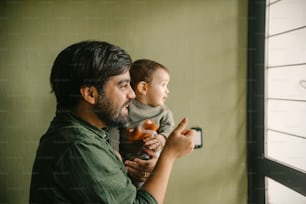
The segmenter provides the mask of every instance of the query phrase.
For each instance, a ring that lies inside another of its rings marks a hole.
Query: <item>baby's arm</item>
[[[155,152],[157,152],[161,150],[164,146],[166,142],[167,136],[166,138],[166,133],[162,132],[160,132],[160,128],[152,121],[150,120],[146,120],[143,125],[144,132],[143,141],[146,148]],[[162,128],[166,132],[168,131],[170,127],[169,127],[165,127],[168,126],[172,124],[165,124],[169,122],[168,121],[164,121],[167,122],[163,125],[166,126]]]
[[[157,134],[156,134],[155,138],[151,138],[145,141],[144,139],[144,141],[145,145],[152,149],[156,150],[157,151],[161,150],[164,146],[166,142],[167,138],[174,128],[174,121],[173,116],[171,110],[166,107],[164,116],[162,117],[160,121],[160,125],[157,131],[159,133]]]

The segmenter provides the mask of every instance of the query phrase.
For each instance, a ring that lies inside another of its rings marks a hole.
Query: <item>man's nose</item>
[[[134,99],[136,96],[134,90],[130,87],[132,86],[129,86],[129,90],[128,97],[130,99]]]

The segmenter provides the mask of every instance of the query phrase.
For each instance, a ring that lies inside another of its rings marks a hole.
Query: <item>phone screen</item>
[[[195,143],[195,147],[193,148],[197,149],[202,148],[203,144],[202,131],[202,129],[198,127],[193,127],[190,129],[194,129],[196,132],[195,141],[194,141]]]

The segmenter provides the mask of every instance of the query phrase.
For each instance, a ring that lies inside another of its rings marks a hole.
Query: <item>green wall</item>
[[[155,1],[137,0],[121,1],[99,0],[57,1],[53,0],[39,1],[13,1],[9,0],[0,2],[0,153],[0,203],[28,203],[29,182],[33,160],[40,136],[47,128],[55,110],[55,97],[50,94],[49,75],[52,63],[59,51],[74,42],[89,39],[105,40],[125,48],[131,55],[133,59],[142,58],[149,58],[159,61],[171,70],[170,94],[167,103],[173,111],[177,124],[184,115],[190,119],[190,126],[201,126],[204,132],[204,147],[179,160],[175,164],[169,185],[165,204],[191,203],[196,204],[245,204],[247,199],[246,144],[246,28],[247,3],[243,0],[200,0],[196,1],[178,0],[159,0]]]

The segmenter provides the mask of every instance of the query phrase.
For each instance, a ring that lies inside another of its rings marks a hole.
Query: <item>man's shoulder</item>
[[[83,142],[87,142],[94,143],[98,141],[96,140],[100,140],[104,137],[99,136],[103,133],[98,134],[94,131],[90,129],[83,126],[67,125],[68,126],[64,126],[55,128],[49,128],[49,130],[41,137],[41,141],[49,141],[53,143],[65,143],[69,144]]]

